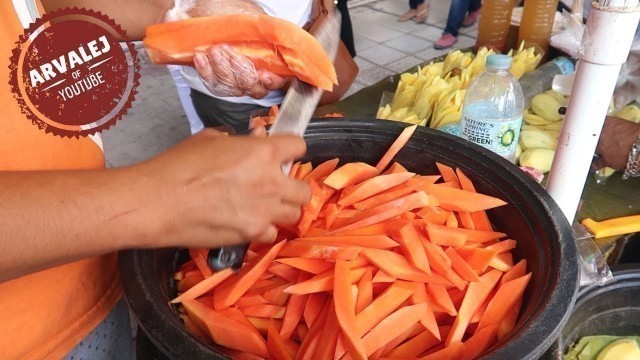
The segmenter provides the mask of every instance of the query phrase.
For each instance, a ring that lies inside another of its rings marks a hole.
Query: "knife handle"
[[[621,235],[638,232],[640,232],[640,215],[635,215],[633,216],[621,217],[598,222],[589,218],[582,221],[582,223],[593,235],[597,239],[605,237]]]
[[[227,246],[210,250],[207,258],[207,262],[210,267],[211,268],[216,271],[220,271],[229,268],[233,269],[235,271],[239,270],[242,266],[246,252],[249,246],[248,244],[241,244],[239,245]]]

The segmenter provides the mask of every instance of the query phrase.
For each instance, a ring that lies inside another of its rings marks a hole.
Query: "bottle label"
[[[444,126],[437,128],[437,130],[445,132],[455,136],[460,136],[460,124],[458,123],[451,123]]]
[[[515,152],[519,137],[522,120],[522,115],[511,120],[498,122],[494,121],[478,120],[474,119],[468,115],[463,113],[460,125],[461,131],[461,137],[484,147],[504,157],[511,157]]]

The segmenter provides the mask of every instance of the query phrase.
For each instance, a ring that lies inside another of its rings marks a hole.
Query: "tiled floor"
[[[358,56],[356,60],[360,67],[360,74],[348,94],[351,94],[388,76],[405,70],[417,64],[448,52],[435,50],[433,44],[441,35],[446,22],[450,0],[430,0],[431,6],[429,17],[426,24],[417,24],[412,21],[401,23],[397,21],[397,16],[408,9],[408,0],[349,0]],[[189,135],[188,123],[179,101],[173,81],[165,66],[156,66],[143,63],[141,85],[133,107],[127,116],[114,127],[103,134],[106,155],[109,166],[120,166],[127,165],[147,159],[171,146]],[[475,28],[462,30],[458,47],[466,47],[474,44]]]
[[[397,16],[409,10],[408,0],[350,0],[350,9],[355,35],[356,48],[358,55],[356,59],[361,71],[355,83],[349,91],[347,95],[351,94],[382,79],[386,76],[403,71],[424,61],[441,55],[447,52],[434,49],[433,44],[442,34],[447,19],[450,1],[431,0],[429,17],[426,23],[418,24],[412,21],[402,23],[397,21]],[[477,30],[477,26],[461,30],[457,47],[462,48],[474,45]]]

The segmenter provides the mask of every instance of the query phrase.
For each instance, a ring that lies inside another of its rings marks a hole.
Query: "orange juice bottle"
[[[482,15],[480,19],[477,39],[476,48],[487,47],[503,53],[506,49],[506,41],[510,26],[514,0],[483,0]]]
[[[526,0],[524,6],[523,15],[519,32],[519,43],[525,40],[525,47],[529,47],[534,46],[538,54],[546,54],[549,44],[549,40],[553,27],[555,15],[559,0]]]

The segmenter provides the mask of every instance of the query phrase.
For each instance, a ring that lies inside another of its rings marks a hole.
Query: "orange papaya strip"
[[[179,267],[179,271],[185,272],[192,271],[197,269],[197,267],[193,259],[190,259],[184,263]]]
[[[394,349],[407,340],[413,338],[423,332],[425,332],[421,325],[417,323],[382,347],[372,354],[369,358],[372,360],[378,359],[387,354]]]
[[[282,325],[282,320],[280,319],[271,319],[255,317],[246,317],[247,319],[260,334],[266,338],[268,335],[268,328],[272,320],[273,320],[276,329],[280,329]],[[233,309],[233,308],[228,308],[224,310]]]
[[[282,249],[280,252],[280,256],[285,257],[294,257],[311,258],[329,260],[335,260],[339,259],[344,260],[352,260],[356,258],[362,249],[361,247],[349,246],[322,245],[301,241],[289,241]]]
[[[326,206],[325,219],[325,230],[329,230],[332,226],[337,217],[341,210],[339,206],[336,204],[329,204]]]
[[[359,162],[355,162],[351,163],[348,163],[340,167],[334,171],[322,182],[333,189],[340,190],[348,186],[358,184],[377,175],[378,171],[373,167],[365,163]]]
[[[497,327],[507,314],[509,309],[513,308],[522,297],[531,277],[531,273],[524,276],[504,283],[499,286],[495,295],[491,300],[482,316],[477,329],[480,330],[486,327],[495,325]]]
[[[367,307],[356,316],[356,335],[361,337],[371,330],[385,318],[392,313],[406,300],[411,296],[414,291],[415,287],[413,283],[401,281],[394,283],[384,292],[379,296]]]
[[[427,274],[431,275],[431,270],[429,266],[429,262],[424,249],[420,240],[420,237],[412,222],[399,222],[392,226],[390,224],[390,234],[392,238],[402,245],[405,254],[411,264],[415,267],[423,271]]]
[[[292,282],[296,282],[298,275],[298,270],[292,267],[282,263],[274,263],[269,269],[268,271],[273,274],[287,281]]]
[[[291,295],[289,298],[285,313],[283,320],[283,324],[281,329],[280,334],[285,341],[289,340],[294,331],[303,315],[304,310],[308,299],[308,295]]]
[[[469,229],[471,230],[475,230],[475,226],[473,218],[470,212],[458,212],[458,217],[460,221],[459,221],[463,228]]]
[[[450,316],[457,316],[457,311],[447,291],[445,286],[434,284],[427,284],[426,286],[429,297],[432,302],[440,307],[447,312]]]
[[[479,271],[485,271],[491,262],[493,258],[497,255],[497,252],[493,250],[481,248],[460,248],[456,250],[474,270]]]
[[[351,290],[351,267],[346,261],[340,260],[336,261],[334,280],[334,293],[333,291],[335,311],[343,336],[345,347],[352,359],[366,360],[369,354],[365,352],[365,348],[363,342],[358,334],[356,324],[355,306]]]
[[[464,348],[462,352],[460,360],[473,360],[479,358],[494,342],[496,335],[497,329],[497,325],[490,325],[482,329],[478,329],[468,340],[464,342]]]
[[[461,185],[459,181],[455,171],[450,167],[446,165],[436,162],[436,165],[441,175],[444,182],[448,182],[452,184],[452,187],[459,189],[461,189]]]
[[[388,237],[383,235],[376,235],[374,236],[342,236],[320,237],[308,237],[296,239],[294,241],[299,242],[316,244],[326,246],[339,246],[344,247],[348,246],[363,247],[381,249],[388,249],[400,246],[400,244]]]
[[[404,306],[385,318],[362,338],[362,342],[364,345],[367,355],[370,355],[393,339],[409,329],[418,322],[426,310],[428,304],[417,304],[419,305]]]
[[[506,233],[498,232],[477,230],[473,230],[461,228],[454,228],[444,227],[440,225],[434,224],[427,224],[427,230],[433,243],[434,240],[431,235],[430,229],[436,234],[444,236],[451,233],[451,236],[458,235],[465,235],[466,241],[473,242],[485,243],[489,241],[499,239],[505,237]]]
[[[448,219],[451,212],[450,212],[439,207],[426,206],[416,213],[418,217],[423,218],[426,222],[440,225],[445,225]]]
[[[409,140],[417,128],[417,125],[413,125],[405,128],[383,156],[375,167],[379,173],[382,173],[389,164],[397,154],[406,144]]]
[[[336,169],[339,162],[339,158],[333,158],[335,159],[328,160],[319,165],[312,170],[304,179],[306,181],[314,180],[321,181],[329,175]]]
[[[199,249],[193,249],[189,249],[189,253],[191,257],[194,261],[197,267],[205,278],[207,278],[213,275],[213,272],[208,265],[207,260],[209,249]]]
[[[283,306],[288,302],[289,294],[283,292],[284,289],[290,285],[288,284],[284,284],[282,285],[264,292],[263,297],[267,300],[268,304],[280,306]]]
[[[285,344],[286,340],[281,337],[276,328],[272,320],[268,328],[268,332],[267,347],[271,356],[275,360],[293,360],[293,356],[289,352]]]
[[[496,255],[489,264],[489,266],[500,271],[505,272],[509,271],[513,266],[513,258],[512,254],[508,252],[504,252]]]
[[[456,343],[461,342],[472,317],[476,311],[484,302],[499,280],[502,274],[497,269],[489,272],[481,277],[481,281],[469,283],[467,290],[450,333],[445,342],[446,346]]]
[[[233,270],[229,269],[225,269],[216,273],[200,282],[182,294],[171,301],[171,303],[179,303],[186,300],[192,300],[210,291],[223,282],[229,278],[234,274]]]
[[[210,340],[209,336],[194,323],[188,315],[185,314],[180,316],[182,319],[187,330],[197,337],[206,342],[210,342]]]
[[[192,276],[186,277],[179,281],[177,287],[178,292],[179,292],[183,293],[188,291],[195,286],[200,283],[205,279],[204,277],[200,275],[200,271],[198,269],[198,276]]]
[[[387,232],[386,223],[378,223],[376,224],[357,229],[348,231],[341,231],[340,234],[342,236],[367,236],[382,235],[386,236]]]
[[[320,338],[314,355],[314,359],[323,360],[333,360],[335,350],[340,332],[340,326],[337,317],[334,303],[332,302],[329,309],[322,336]]]
[[[343,191],[343,197],[338,202],[339,205],[344,206],[349,206],[364,200],[403,183],[404,183],[415,175],[415,173],[407,172],[399,173],[384,175],[379,175],[364,181],[356,186],[346,194]]]
[[[323,308],[326,298],[326,294],[318,292],[320,293],[313,293],[308,296],[303,313],[304,320],[308,328],[312,328],[311,327]]]
[[[500,342],[502,340],[506,337],[510,335],[515,327],[522,305],[522,299],[519,299],[515,306],[509,309],[505,317],[503,318],[498,327],[497,337]]]
[[[378,270],[372,280],[372,283],[393,283],[397,281],[397,278],[394,277],[388,274],[382,270]]]
[[[450,247],[445,252],[451,261],[452,266],[453,270],[465,280],[469,282],[475,282],[480,281],[480,278],[474,269],[469,266],[465,260],[457,253],[455,249]]]
[[[384,174],[393,174],[397,173],[406,172],[408,171],[405,167],[400,164],[396,162],[394,162],[388,169]]]
[[[425,329],[433,334],[439,341],[441,337],[438,327],[433,310],[429,305],[423,317],[421,318],[420,323]],[[424,303],[424,304],[428,304],[429,300],[429,297],[426,290],[425,284],[419,283],[414,283],[414,292],[411,296],[410,300],[413,305]]]
[[[258,329],[254,327],[252,322],[248,318],[242,311],[236,308],[227,308],[219,312],[229,318],[239,322],[245,325],[257,334],[261,335]]]
[[[446,226],[442,226],[434,224],[427,223],[426,228],[429,238],[433,244],[444,246],[459,247],[465,244],[467,240],[467,236],[465,232],[457,231],[459,229]]]
[[[404,213],[422,207],[427,206],[429,202],[429,197],[423,192],[417,192],[402,198],[395,200],[390,203],[368,210],[353,218],[350,224],[334,230],[327,234],[332,235],[361,228],[367,226],[375,224],[391,219]]]
[[[214,293],[214,305],[217,310],[221,310],[234,304],[240,297],[246,293],[273,262],[281,249],[286,245],[286,240],[276,244],[258,261],[252,265],[244,266],[236,276],[229,279],[219,286]]]
[[[423,245],[432,270],[441,275],[450,282],[456,287],[461,290],[466,286],[466,282],[456,273],[455,273],[447,262],[448,261],[443,260],[443,256],[438,251],[439,247],[429,242],[424,242]],[[445,253],[444,258],[449,260]]]
[[[496,252],[501,253],[509,251],[515,248],[517,244],[518,243],[514,240],[510,239],[506,239],[499,242],[495,244],[487,246],[486,248],[488,249],[498,251]]]
[[[476,212],[490,209],[505,205],[507,203],[497,198],[486,195],[453,188],[430,184],[424,184],[424,190],[430,195],[434,195],[439,202],[439,206],[447,210],[456,211]]]
[[[472,212],[471,215],[474,224],[474,228],[478,230],[490,231],[494,230],[485,211],[479,211],[477,212]],[[462,189],[468,191],[476,193],[475,187],[469,178],[459,169],[456,169],[456,173],[460,182]]]
[[[298,294],[298,295],[315,293],[325,291],[329,291],[333,289],[333,285],[334,279],[333,270],[330,270],[325,273],[319,274],[310,279],[290,286],[283,291],[290,294]],[[352,284],[358,282],[364,274],[367,268],[355,268],[351,273],[351,280]]]
[[[254,305],[266,304],[268,303],[266,299],[260,295],[254,294],[256,295],[245,295],[236,301],[235,305],[239,307],[242,307]]]
[[[526,275],[527,264],[527,260],[523,259],[513,266],[509,271],[504,274],[501,280],[501,284],[522,277]]]
[[[421,184],[430,183],[435,183],[440,176],[425,176],[423,177],[409,179],[406,183],[401,184],[382,193],[357,203],[353,204],[353,207],[358,210],[363,210],[370,209],[397,199],[413,192],[420,191]],[[430,206],[436,206],[437,202],[435,198],[430,198]]]
[[[362,254],[372,263],[388,274],[398,279],[428,283],[438,283],[442,285],[448,285],[449,281],[436,274],[429,275],[411,266],[404,256],[387,250],[369,249],[363,249]]]
[[[430,331],[424,331],[400,345],[388,353],[389,358],[404,359],[415,359],[432,347],[440,343],[440,340],[435,337]]]
[[[301,164],[297,171],[296,176],[297,179],[301,180],[305,178],[313,170],[312,165],[310,162],[305,163]]]
[[[189,316],[199,328],[206,332],[215,343],[235,350],[243,351],[266,358],[268,354],[266,343],[262,337],[255,331],[242,323],[229,318],[196,300],[186,300],[183,304]]]
[[[458,220],[455,214],[455,213],[452,212],[449,216],[446,223],[444,224],[448,227],[453,228],[458,228],[458,224],[459,224]]]
[[[315,350],[322,335],[326,322],[329,312],[330,306],[327,306],[322,309],[313,325],[310,327],[308,332],[301,344],[296,357],[298,359],[311,360],[315,359],[314,356]]]
[[[358,284],[358,295],[356,299],[356,314],[358,314],[368,306],[370,305],[373,299],[372,269],[371,268],[367,268],[362,278]]]
[[[446,360],[459,359],[461,355],[464,350],[464,344],[460,342],[452,343],[451,344],[436,352],[430,354],[426,356],[419,358],[419,360]]]
[[[263,304],[259,305],[255,305],[242,308],[241,310],[246,316],[267,318],[282,319],[285,313],[285,307],[268,304]]]
[[[307,258],[299,257],[291,257],[287,258],[282,258],[276,259],[276,261],[290,266],[297,269],[314,274],[319,274],[333,268],[334,264],[327,261],[323,259]]]
[[[320,64],[314,63],[314,57],[310,57],[309,54],[302,54],[296,45],[296,48],[287,47],[285,44],[284,46],[277,46],[277,50],[284,60],[291,72],[299,79],[303,81],[314,85],[326,91],[333,91],[333,84],[337,84],[337,80],[335,70],[332,66],[328,67],[324,64]]]

